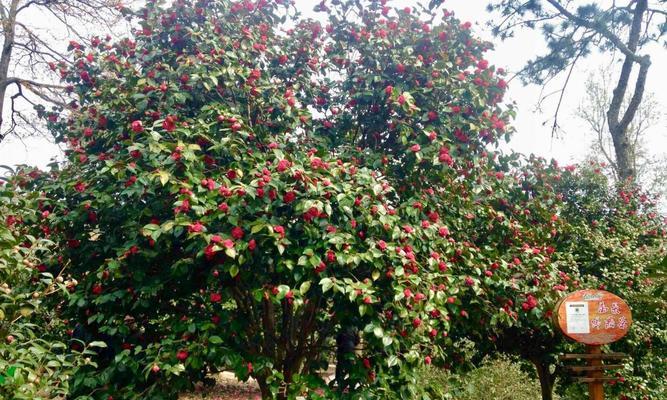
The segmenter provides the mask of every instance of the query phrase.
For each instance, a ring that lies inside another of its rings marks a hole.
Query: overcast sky
[[[563,132],[559,137],[552,137],[550,116],[553,114],[558,95],[543,104],[543,112],[536,111],[536,104],[540,96],[540,86],[523,86],[516,78],[510,85],[506,101],[516,101],[518,108],[518,115],[513,124],[517,131],[509,144],[510,148],[525,154],[533,153],[548,158],[554,158],[563,164],[581,161],[589,151],[590,145],[593,138],[586,126],[575,118],[574,111],[580,105],[584,95],[584,83],[589,73],[596,70],[602,65],[608,65],[610,61],[608,56],[596,54],[584,60],[574,72],[567,90],[559,119]],[[544,46],[542,38],[538,32],[524,32],[505,42],[494,41],[496,48],[487,57],[491,63],[511,71],[517,71],[524,65],[525,61],[540,53]],[[56,146],[41,138],[33,138],[22,141],[6,140],[0,144],[0,164],[13,165],[22,163],[43,167],[60,152]],[[487,2],[482,0],[447,0],[445,5],[461,19],[473,22],[476,34],[486,39],[492,40],[485,23],[491,16],[484,10]],[[664,74],[667,69],[667,53],[664,48],[657,46],[651,50],[652,64],[648,77],[647,90],[654,93],[662,109],[667,103],[667,93]],[[665,154],[667,150],[667,124],[664,117],[660,124],[652,128],[647,137],[649,148],[654,154]],[[297,6],[307,15],[312,15],[313,0],[296,0]],[[389,5],[406,5],[417,1],[395,1],[389,1]],[[560,82],[554,82],[550,90],[558,90]]]

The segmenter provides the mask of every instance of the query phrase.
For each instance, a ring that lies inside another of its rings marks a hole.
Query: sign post
[[[604,377],[604,370],[623,368],[623,364],[603,364],[603,359],[624,359],[627,355],[619,353],[602,353],[601,346],[617,341],[626,335],[632,322],[631,312],[628,305],[619,297],[611,293],[600,290],[581,290],[567,295],[556,304],[554,315],[554,322],[567,337],[580,343],[587,345],[587,354],[564,354],[560,360],[583,359],[587,360],[587,366],[572,366],[567,369],[575,373],[586,372],[587,376],[578,378],[579,382],[588,383],[590,400],[604,400],[604,393],[603,382],[616,379]]]

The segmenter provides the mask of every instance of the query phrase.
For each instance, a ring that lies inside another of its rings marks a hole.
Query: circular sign
[[[578,342],[590,345],[603,345],[617,341],[626,335],[632,322],[630,307],[619,297],[606,291],[598,290],[581,290],[569,294],[558,302],[555,307],[554,320],[556,324],[566,336]]]

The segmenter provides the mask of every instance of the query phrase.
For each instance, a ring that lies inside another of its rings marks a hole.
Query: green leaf
[[[382,338],[384,335],[384,331],[381,327],[377,326],[378,327],[375,327],[373,331],[374,335],[378,338]]]
[[[365,304],[361,304],[358,309],[359,311],[360,316],[363,316],[369,312],[369,307]]]
[[[233,264],[230,268],[229,273],[231,277],[235,277],[238,275],[239,271],[239,266],[235,264]]]
[[[325,278],[321,279],[319,284],[322,286],[322,292],[325,293],[330,290],[333,286],[333,281],[329,278]]]
[[[223,340],[218,336],[211,336],[210,338],[209,336],[208,342],[212,344],[219,344],[223,342]]]
[[[263,223],[257,223],[252,226],[251,231],[252,234],[255,234],[261,231],[266,225]]]
[[[388,367],[392,367],[397,365],[399,364],[399,360],[397,356],[395,355],[390,355],[387,359],[387,365]]]
[[[157,173],[159,177],[160,182],[162,185],[162,186],[166,185],[169,181],[171,176],[168,172],[163,170],[158,170]]]
[[[310,281],[306,281],[302,283],[299,290],[302,295],[304,295],[307,293],[311,286],[311,282]]]

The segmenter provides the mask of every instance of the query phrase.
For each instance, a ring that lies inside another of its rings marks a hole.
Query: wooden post
[[[602,377],[603,379],[602,359],[598,357],[588,359],[588,365],[592,367],[598,367],[589,372],[588,376],[594,380],[589,383],[589,400],[604,400],[604,391]],[[588,354],[601,354],[601,346],[597,345],[587,346]]]

